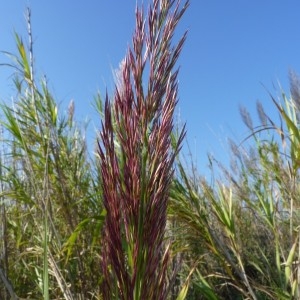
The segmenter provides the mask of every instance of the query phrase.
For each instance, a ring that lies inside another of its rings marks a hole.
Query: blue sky
[[[206,153],[211,151],[220,161],[228,159],[226,144],[227,136],[239,142],[249,134],[239,115],[239,105],[246,106],[256,121],[255,107],[257,99],[262,102],[268,114],[277,115],[266,90],[263,85],[275,96],[279,95],[278,80],[288,93],[288,70],[293,69],[300,74],[300,20],[299,16],[300,4],[298,0],[281,1],[277,0],[223,0],[191,0],[191,4],[178,27],[178,37],[188,28],[189,34],[179,62],[181,69],[179,76],[180,99],[178,109],[182,122],[187,122],[188,139],[192,152],[200,167],[200,172],[205,171]],[[14,30],[26,37],[26,24],[23,13],[28,5],[31,9],[37,75],[46,75],[51,89],[58,102],[62,103],[62,107],[66,107],[70,100],[74,99],[79,121],[88,118],[92,120],[88,133],[88,138],[92,139],[95,135],[94,129],[99,127],[100,122],[91,105],[93,97],[98,90],[104,96],[106,87],[111,90],[113,86],[113,71],[122,59],[130,42],[134,27],[134,16],[135,0],[103,0],[75,1],[11,0],[2,2],[0,13],[0,50],[15,52],[15,47],[13,34]],[[9,77],[11,71],[2,67],[0,71],[0,101],[6,100],[14,94]],[[0,62],[7,60],[4,56],[0,56]]]

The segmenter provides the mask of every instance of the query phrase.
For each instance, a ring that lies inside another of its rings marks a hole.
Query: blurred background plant
[[[87,153],[84,128],[79,128],[74,119],[74,103],[71,102],[67,114],[59,115],[58,107],[49,90],[45,78],[39,84],[34,77],[33,55],[30,20],[30,10],[27,10],[27,17],[29,37],[28,50],[21,37],[15,35],[18,53],[15,55],[5,52],[11,59],[12,63],[8,64],[14,71],[13,79],[16,91],[12,104],[1,104],[2,113],[1,190],[1,260],[0,269],[2,277],[1,299],[12,299],[16,295],[33,299],[59,299],[63,296],[67,299],[91,299],[91,293],[100,293],[98,286],[100,278],[97,265],[99,265],[100,229],[104,216],[99,182]]]
[[[242,119],[250,132],[249,137],[239,145],[229,139],[230,150],[232,159],[229,168],[213,157],[208,157],[213,174],[220,174],[210,182],[195,172],[189,173],[181,161],[178,161],[178,176],[174,178],[169,211],[169,216],[175,223],[174,233],[181,248],[185,267],[184,276],[193,270],[187,299],[299,299],[299,221],[299,103],[300,81],[295,73],[290,73],[291,98],[282,91],[282,102],[269,95],[280,115],[280,120],[276,122],[270,119],[258,101],[257,108],[260,124],[254,127],[251,117],[245,108],[240,109]]]

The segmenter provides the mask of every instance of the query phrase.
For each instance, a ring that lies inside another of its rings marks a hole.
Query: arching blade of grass
[[[196,282],[195,286],[198,287],[201,292],[202,295],[206,297],[207,300],[217,300],[219,299],[215,293],[214,293],[213,289],[203,276],[202,276],[198,270],[196,270],[196,276],[198,277],[198,281]]]
[[[75,229],[66,242],[64,246],[64,250],[67,254],[66,258],[66,262],[68,261],[70,257],[74,250],[74,246],[77,240],[79,235],[83,232],[84,232],[84,229],[88,227],[91,223],[95,226],[96,229],[95,240],[97,236],[97,233],[101,231],[100,228],[102,228],[103,222],[104,224],[106,212],[104,211],[99,215],[101,216],[90,217],[85,219],[78,224]],[[94,243],[93,243],[89,246],[92,247]]]

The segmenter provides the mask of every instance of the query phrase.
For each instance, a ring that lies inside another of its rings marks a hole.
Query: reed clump
[[[180,153],[186,131],[174,123],[174,113],[178,99],[178,61],[187,33],[174,43],[175,29],[189,6],[189,2],[153,0],[146,13],[142,6],[136,8],[136,27],[132,41],[119,70],[113,95],[105,95],[104,104],[98,94],[94,103],[101,121],[101,129],[97,136],[96,156],[91,158],[85,138],[85,129],[76,121],[76,105],[72,100],[66,112],[62,113],[48,86],[47,80],[36,78],[33,55],[30,10],[27,11],[28,47],[19,34],[15,35],[17,54],[4,52],[11,60],[3,65],[12,69],[15,94],[11,103],[6,102],[1,105],[0,190],[0,299],[11,299],[168,299],[175,300],[190,299],[300,299],[299,243],[300,199],[299,173],[300,163],[300,114],[299,109],[300,81],[295,71],[290,72],[290,96],[282,91],[279,99],[269,96],[281,119],[273,120],[260,103],[256,103],[260,123],[255,124],[246,108],[240,108],[241,117],[250,135],[243,141],[229,140],[230,166],[226,167],[216,158],[208,156],[213,178],[209,181],[196,171],[193,164],[183,164],[184,158]]]

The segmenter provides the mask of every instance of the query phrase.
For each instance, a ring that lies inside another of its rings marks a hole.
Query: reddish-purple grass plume
[[[164,240],[166,224],[168,195],[173,173],[173,164],[182,142],[185,131],[181,132],[175,150],[171,144],[174,111],[178,98],[178,69],[174,69],[186,37],[186,32],[175,46],[172,40],[176,26],[188,6],[188,2],[181,6],[180,1],[154,0],[145,19],[142,7],[136,9],[136,28],[133,38],[133,46],[129,50],[122,64],[112,101],[106,95],[105,114],[99,144],[99,149],[103,186],[103,202],[107,212],[103,244],[102,260],[103,274],[103,299],[166,299],[168,292],[168,281],[167,274],[169,263],[168,243]]]

